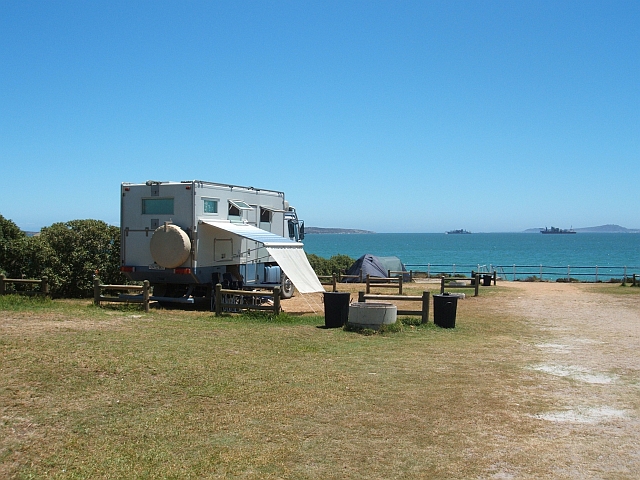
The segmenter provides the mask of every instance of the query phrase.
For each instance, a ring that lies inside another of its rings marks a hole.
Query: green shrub
[[[338,274],[343,273],[351,267],[355,261],[355,260],[348,256],[339,254],[326,259],[314,254],[307,254],[307,257],[312,268],[317,276],[329,276],[333,274],[339,275]]]
[[[120,232],[119,228],[98,220],[75,220],[64,223],[56,223],[48,227],[43,228],[39,237],[50,255],[42,272],[43,275],[48,275],[53,295],[67,297],[84,297],[91,296],[93,291],[93,279],[96,274],[104,284],[113,284],[124,283],[124,278],[119,272],[120,254]]]
[[[42,229],[38,236],[29,237],[13,223],[0,215],[0,272],[11,278],[40,278],[48,276],[51,295],[58,297],[90,297],[93,293],[93,275],[98,275],[104,283],[116,284],[125,282],[119,270],[120,260],[120,229],[98,220],[76,220],[64,223],[57,223]]]

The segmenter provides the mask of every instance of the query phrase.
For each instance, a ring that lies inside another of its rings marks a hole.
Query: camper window
[[[152,199],[142,199],[142,214],[159,215],[174,215],[174,198],[154,198]]]
[[[272,221],[272,211],[269,210],[261,207],[260,212],[260,222],[263,223],[271,223]]]
[[[233,216],[237,217],[241,216],[241,212],[244,210],[252,210],[251,206],[244,202],[239,200],[229,200],[229,208],[228,212],[229,216]]]
[[[203,212],[206,214],[217,214],[218,212],[218,200],[210,199],[203,199]]]

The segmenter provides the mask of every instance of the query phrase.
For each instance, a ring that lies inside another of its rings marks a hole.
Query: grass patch
[[[85,301],[52,301],[47,306],[31,302],[21,309],[0,306],[0,478],[302,478],[489,478],[496,475],[496,465],[516,465],[513,474],[526,470],[527,478],[551,477],[557,462],[540,454],[541,443],[530,439],[541,423],[530,416],[545,405],[545,392],[537,389],[538,376],[523,368],[537,359],[536,353],[523,348],[531,334],[529,324],[511,315],[491,297],[517,295],[521,293],[493,287],[481,289],[481,297],[459,300],[456,329],[439,329],[432,324],[422,325],[417,317],[400,317],[393,334],[355,335],[341,329],[321,329],[324,317],[256,312],[218,317],[209,312],[154,310],[149,315],[122,305],[98,308]],[[544,447],[553,450],[556,437],[543,431]],[[414,295],[423,289],[414,286],[407,294]]]
[[[38,295],[36,296],[29,296],[16,294],[0,295],[0,310],[15,311],[39,311],[45,309],[51,309],[53,305],[53,301],[48,297]]]
[[[618,284],[599,283],[595,284],[588,285],[585,291],[596,293],[612,295],[640,295],[640,288],[634,287],[630,284]]]
[[[324,323],[324,317],[304,315],[294,315],[284,312],[277,315],[271,312],[265,311],[246,311],[239,314],[226,314],[218,318],[224,319],[228,321],[247,323],[266,323],[292,325],[308,325]]]

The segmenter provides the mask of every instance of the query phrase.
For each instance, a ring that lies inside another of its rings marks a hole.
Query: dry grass
[[[196,312],[95,309],[82,302],[55,302],[47,307],[0,310],[0,478],[463,478],[635,478],[640,466],[638,455],[638,366],[617,357],[606,349],[617,345],[587,345],[591,352],[613,355],[599,368],[616,380],[603,385],[581,381],[578,375],[550,373],[540,366],[554,363],[549,359],[559,334],[521,301],[528,286],[482,288],[480,297],[459,301],[456,330],[442,330],[431,325],[403,329],[400,333],[364,336],[337,329],[322,329],[323,318],[306,316],[277,322],[223,318]],[[560,287],[596,303],[589,308],[623,307],[638,318],[638,295],[612,296],[606,290],[585,291],[584,286],[568,285]],[[299,298],[283,305],[292,314],[308,311]],[[579,358],[589,352],[574,348],[571,355]],[[577,413],[568,422],[559,413]],[[416,295],[424,284],[407,291]],[[638,342],[637,326],[630,341]],[[566,409],[573,398],[576,409]]]

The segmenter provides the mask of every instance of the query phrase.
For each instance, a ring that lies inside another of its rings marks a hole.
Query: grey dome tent
[[[360,276],[364,280],[368,273],[371,277],[386,278],[389,271],[398,271],[407,272],[399,258],[394,256],[388,257],[378,257],[371,254],[366,254],[357,259],[354,263],[346,272],[347,275]],[[346,278],[342,282],[357,282],[360,280],[353,278]],[[409,273],[403,276],[403,280],[409,281]]]

